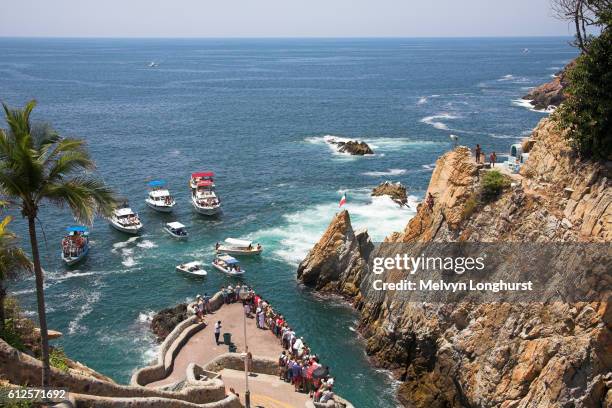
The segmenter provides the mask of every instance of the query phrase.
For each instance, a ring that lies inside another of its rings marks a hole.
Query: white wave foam
[[[48,277],[50,280],[61,281],[72,278],[90,276],[95,274],[95,272],[81,272],[78,270],[74,270],[76,271],[69,271],[65,273],[59,274],[60,273],[53,274],[49,274]]]
[[[156,248],[158,246],[155,243],[149,240],[145,240],[140,243],[137,244],[137,248],[138,247],[146,249]]]
[[[72,321],[69,322],[68,329],[69,334],[73,334],[77,332],[77,330],[83,332],[87,331],[86,327],[80,324],[83,318],[90,314],[93,310],[93,306],[98,302],[101,296],[101,293],[97,291],[87,292],[80,310]]]
[[[435,163],[430,163],[432,164],[427,164],[420,166],[424,169],[429,171],[433,171],[435,167]]]
[[[135,237],[130,237],[128,240],[120,242],[113,244],[113,252],[116,252],[116,250],[127,247],[128,245],[137,240],[141,237],[139,236],[133,236]]]
[[[137,263],[133,257],[129,256],[126,256],[122,261],[122,265],[129,268],[135,266]]]
[[[140,312],[138,316],[138,321],[139,323],[148,324],[152,321],[155,314],[155,311],[147,311],[145,312]]]
[[[417,105],[422,105],[426,103],[427,103],[428,99],[426,96],[424,97],[420,97],[418,101],[417,100]]]
[[[448,126],[444,123],[439,120],[444,119],[449,120],[458,119],[459,116],[452,115],[448,113],[441,113],[434,115],[428,116],[421,119],[420,122],[430,125],[437,129],[444,130],[449,130]]]
[[[512,105],[529,109],[530,111],[548,114],[554,112],[555,108],[554,106],[549,106],[548,108],[544,109],[535,109],[531,102],[531,100],[521,99],[515,99],[511,101]]]
[[[408,171],[404,169],[389,169],[386,171],[373,171],[361,173],[364,175],[373,177],[394,176],[401,175],[405,174]]]
[[[507,74],[497,80],[498,81],[510,81],[516,78],[511,74]]]
[[[260,231],[253,234],[261,242],[272,249],[273,254],[288,263],[296,265],[304,258],[312,247],[320,238],[334,216],[339,210],[337,201],[315,205],[293,213],[283,215],[284,225],[274,228]],[[369,189],[350,190],[347,195],[349,200],[343,208],[349,211],[354,230],[367,228],[370,236],[374,241],[380,241],[393,232],[403,230],[410,218],[414,215],[416,206],[415,197],[409,197],[409,207],[401,207],[388,196],[369,197]]]

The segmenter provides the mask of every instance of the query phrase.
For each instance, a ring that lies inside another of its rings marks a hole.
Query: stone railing
[[[165,378],[172,372],[174,365],[174,361],[180,350],[193,335],[206,327],[204,323],[197,322],[197,316],[194,315],[189,317],[178,324],[166,338],[160,346],[157,359],[157,363],[137,370],[132,376],[130,384],[134,386],[144,386],[153,382],[159,381]],[[217,310],[223,305],[223,297],[221,292],[217,292],[210,300],[209,306],[213,312]],[[188,310],[192,310],[192,304],[188,304]]]
[[[100,398],[105,398],[109,400],[118,399],[164,399],[170,401],[174,400],[176,404],[183,403],[200,404],[223,401],[226,397],[224,383],[218,378],[193,386],[188,386],[178,391],[168,391],[138,386],[121,385],[86,376],[72,369],[64,371],[51,367],[51,383],[53,387],[69,389],[71,394],[83,394],[85,398],[93,399]],[[0,339],[0,375],[11,383],[24,386],[39,384],[42,367],[41,361],[15,349]]]
[[[219,372],[224,369],[230,369],[238,371],[244,371],[244,361],[245,355],[240,353],[225,353],[213,359],[204,366],[205,370],[213,372]],[[278,360],[263,357],[253,356],[251,368],[250,372],[270,375],[278,375]]]

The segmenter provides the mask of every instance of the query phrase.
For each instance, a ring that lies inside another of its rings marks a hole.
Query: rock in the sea
[[[300,264],[297,271],[298,279],[305,284],[326,291],[337,291],[346,296],[355,296],[358,292],[358,282],[362,280],[362,275],[367,266],[367,259],[374,247],[366,230],[355,232],[352,228],[348,211],[344,210],[336,215],[319,241]]]
[[[573,63],[570,63],[549,82],[532,89],[528,94],[523,97],[524,100],[529,100],[535,109],[544,110],[552,106],[555,107],[559,106],[565,99],[564,89],[567,85],[566,74],[567,70],[573,66]]]
[[[163,341],[179,323],[189,317],[189,313],[187,308],[187,304],[180,304],[174,307],[164,309],[155,314],[151,322],[151,329],[157,337],[158,341]]]
[[[399,182],[393,183],[389,181],[385,181],[373,189],[371,195],[374,196],[380,196],[387,195],[391,197],[394,201],[401,205],[406,205],[407,201],[407,191],[406,187]]]
[[[353,155],[370,155],[374,153],[368,144],[362,141],[352,140],[346,142],[342,141],[332,140],[329,142],[338,146],[338,151],[342,153],[347,153]]]

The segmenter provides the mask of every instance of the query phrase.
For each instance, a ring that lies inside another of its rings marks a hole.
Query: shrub
[[[56,347],[51,350],[50,357],[50,365],[58,369],[63,372],[67,372],[69,368],[68,363],[68,359],[62,348]]]
[[[592,157],[596,159],[612,159],[612,28],[606,27],[599,36],[590,41],[587,52],[577,58],[575,66],[569,70],[567,74],[568,84],[565,90],[567,98],[555,112],[554,117],[558,123],[561,130],[566,130],[565,135],[572,146],[579,152],[582,157]]]
[[[481,184],[481,199],[485,202],[491,201],[497,198],[501,193],[504,189],[508,187],[510,183],[506,176],[502,175],[499,171],[493,170],[485,173],[482,179]]]
[[[476,194],[472,194],[466,201],[464,205],[461,218],[463,219],[461,220],[466,220],[473,214],[477,207],[479,203],[478,199]]]

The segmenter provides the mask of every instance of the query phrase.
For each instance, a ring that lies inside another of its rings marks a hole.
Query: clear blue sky
[[[118,37],[367,37],[390,36],[402,37],[463,36],[564,36],[571,35],[568,25],[553,18],[550,9],[550,0],[12,0],[0,0],[0,36]]]

